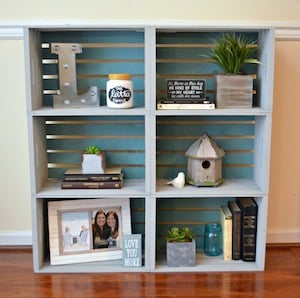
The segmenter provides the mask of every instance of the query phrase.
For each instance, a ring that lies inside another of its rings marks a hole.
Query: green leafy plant
[[[90,146],[89,146],[85,149],[84,153],[87,154],[100,154],[102,151],[98,146],[94,145]]]
[[[252,58],[257,49],[255,42],[248,40],[245,36],[231,32],[222,34],[219,40],[215,40],[215,45],[208,56],[209,60],[217,64],[228,74],[239,74],[243,65],[247,63],[252,63],[257,64],[261,63],[256,59]]]
[[[190,228],[186,227],[178,228],[180,227],[172,227],[168,232],[167,241],[170,242],[191,242],[195,237],[194,233],[192,232]]]

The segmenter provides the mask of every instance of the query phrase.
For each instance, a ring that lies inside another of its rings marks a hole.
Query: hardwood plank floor
[[[235,273],[170,273],[166,274],[156,273],[134,273],[126,274],[122,273],[104,274],[34,274],[32,267],[32,253],[30,248],[10,248],[0,247],[0,297],[17,298],[40,298],[53,297],[57,298],[70,297],[80,298],[107,297],[146,297],[173,298],[184,297],[188,298],[201,297],[249,297],[296,298],[300,297],[300,246],[268,246],[266,257],[266,268],[265,272]]]

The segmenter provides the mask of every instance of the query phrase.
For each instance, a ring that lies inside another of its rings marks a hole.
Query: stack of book
[[[221,206],[220,211],[220,219],[222,224],[223,244],[223,250],[224,260],[240,260],[254,262],[256,258],[256,249],[257,227],[257,223],[258,207],[253,198],[247,197],[243,197],[241,198],[237,198],[237,200],[228,202],[228,206]]]
[[[123,187],[123,172],[121,168],[107,168],[104,173],[83,173],[81,168],[74,168],[72,169],[68,169],[64,174],[61,186],[62,189],[119,189]]]

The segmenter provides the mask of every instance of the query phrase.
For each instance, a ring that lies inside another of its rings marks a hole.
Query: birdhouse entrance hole
[[[204,169],[208,169],[210,166],[210,162],[207,160],[206,160],[202,162],[202,166]]]

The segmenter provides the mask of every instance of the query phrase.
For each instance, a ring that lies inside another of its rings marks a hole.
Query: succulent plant
[[[178,228],[180,227],[172,227],[168,232],[167,241],[170,242],[191,242],[195,237],[194,233],[192,232],[190,228],[186,227]]]
[[[84,153],[87,154],[100,154],[102,151],[99,147],[95,145],[90,145],[92,146],[88,146],[85,150]]]

